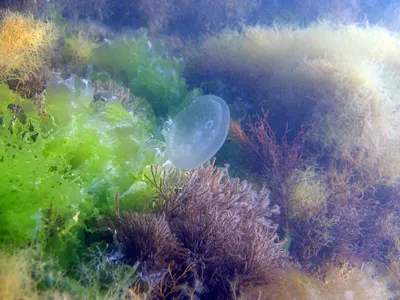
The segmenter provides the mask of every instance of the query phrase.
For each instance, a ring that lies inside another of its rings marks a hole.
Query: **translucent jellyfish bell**
[[[195,98],[189,106],[177,114],[170,124],[165,133],[167,149],[167,155],[172,164],[181,169],[188,170],[200,166],[214,156],[224,143],[228,133],[230,118],[230,113],[229,108],[224,100],[214,95],[206,95]]]

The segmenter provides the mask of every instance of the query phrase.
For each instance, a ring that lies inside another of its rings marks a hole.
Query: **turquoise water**
[[[0,268],[0,299],[398,299],[400,283],[400,153],[400,4],[396,1],[304,1],[228,0],[48,1],[10,1],[0,4]]]

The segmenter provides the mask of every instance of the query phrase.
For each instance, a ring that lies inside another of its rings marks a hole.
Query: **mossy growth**
[[[340,266],[327,266],[328,270],[323,281],[316,276],[307,274],[299,270],[293,268],[288,270],[281,278],[272,284],[260,289],[254,288],[243,298],[248,299],[255,299],[265,297],[273,299],[307,299],[311,300],[324,299],[334,300],[335,299],[388,299],[394,295],[389,289],[388,284],[389,282],[387,277],[379,275],[372,266],[365,266],[363,269],[350,267],[347,263]]]
[[[0,299],[38,299],[39,296],[36,290],[36,286],[30,272],[31,272],[28,259],[25,256],[16,254],[12,255],[7,253],[3,251],[0,251]]]
[[[399,66],[400,39],[397,34],[379,26],[334,24],[329,22],[320,22],[305,28],[289,26],[281,26],[270,28],[260,27],[247,27],[240,31],[226,31],[214,36],[209,36],[191,52],[188,65],[189,74],[201,82],[206,78],[220,78],[225,84],[237,87],[239,96],[247,95],[246,101],[258,109],[265,109],[271,111],[270,120],[275,128],[279,128],[287,120],[291,121],[291,126],[309,123],[308,134],[314,149],[327,155],[347,155],[360,148],[364,149],[367,154],[362,166],[370,171],[381,174],[384,178],[392,182],[400,177],[399,142],[399,91],[397,83],[400,77]],[[282,120],[281,114],[286,114],[288,119]]]
[[[88,64],[92,55],[93,51],[99,46],[93,39],[82,31],[79,31],[72,34],[68,37],[64,39],[65,45],[65,54],[72,58],[76,64]]]
[[[52,23],[41,21],[37,21],[30,15],[24,15],[20,13],[7,11],[2,11],[0,15],[0,82],[12,80],[17,80],[22,83],[28,80],[30,76],[40,73],[40,71],[47,62],[52,45],[57,37],[57,31]]]
[[[77,260],[76,266],[67,272],[60,267],[56,260],[47,256],[39,248],[29,247],[11,252],[0,250],[0,295],[1,299],[84,299],[139,299],[135,290],[130,287],[137,279],[136,267],[132,267],[111,262],[101,244],[94,247],[87,249]]]
[[[306,221],[318,214],[326,211],[327,202],[329,195],[329,191],[326,186],[326,180],[323,175],[319,173],[312,167],[309,167],[302,171],[296,170],[292,176],[296,178],[291,181],[293,190],[288,200],[286,213],[288,218],[298,218]]]

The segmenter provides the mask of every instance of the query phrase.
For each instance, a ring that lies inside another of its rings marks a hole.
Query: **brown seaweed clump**
[[[107,103],[116,100],[120,101],[123,104],[127,103],[131,98],[131,94],[130,89],[122,86],[113,81],[101,81],[97,80],[94,85],[94,101],[103,101]]]
[[[340,266],[344,264],[360,267],[367,262],[389,266],[396,270],[397,266],[398,240],[395,228],[399,226],[399,220],[390,216],[398,210],[398,185],[394,186],[388,185],[379,174],[369,171],[363,167],[366,154],[363,150],[354,151],[349,155],[343,154],[337,157],[331,157],[326,166],[318,166],[318,160],[312,158],[305,148],[306,137],[301,129],[290,141],[286,131],[279,140],[264,116],[250,123],[243,129],[237,122],[231,125],[231,140],[243,151],[242,156],[245,160],[242,164],[249,172],[256,173],[271,190],[272,199],[281,205],[282,211],[280,222],[289,241],[286,246],[293,257],[305,270],[325,276],[328,271],[326,264]]]
[[[121,244],[126,262],[130,264],[138,264],[142,273],[141,277],[152,288],[150,292],[154,297],[169,298],[199,295],[216,299],[228,299],[237,297],[245,287],[265,284],[273,281],[281,268],[285,256],[276,233],[276,227],[268,218],[278,211],[269,207],[268,191],[264,189],[259,192],[254,191],[247,182],[229,178],[226,168],[217,168],[212,163],[176,177],[173,184],[169,181],[171,177],[157,167],[152,167],[152,177],[148,178],[154,185],[158,193],[154,203],[153,215],[144,215],[128,213],[109,219],[112,228],[116,233],[116,240]]]
[[[230,129],[230,141],[241,149],[241,153],[239,161],[243,168],[257,175],[270,190],[272,199],[282,207],[285,213],[293,211],[293,195],[296,191],[296,187],[301,183],[297,175],[304,169],[306,165],[304,155],[307,138],[304,127],[301,128],[294,137],[289,138],[290,131],[287,124],[285,131],[281,137],[278,137],[276,133],[272,128],[268,121],[268,113],[263,112],[263,115],[258,115],[254,121],[249,120],[248,125],[243,127],[237,122],[232,122]]]

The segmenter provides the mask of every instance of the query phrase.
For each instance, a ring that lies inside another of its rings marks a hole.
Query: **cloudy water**
[[[326,1],[220,0],[3,0],[0,7],[0,299],[340,299],[400,299],[400,1],[330,0]]]

